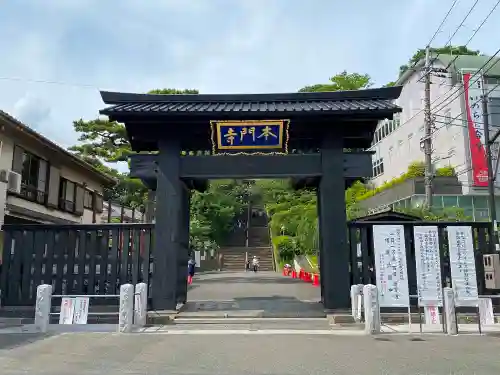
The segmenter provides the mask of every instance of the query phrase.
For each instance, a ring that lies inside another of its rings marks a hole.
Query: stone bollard
[[[380,333],[381,329],[380,310],[378,299],[378,291],[376,286],[371,284],[363,286],[363,290],[365,327],[365,333],[370,334],[376,334]]]
[[[118,331],[121,333],[128,333],[132,331],[133,326],[134,304],[134,286],[131,284],[124,284],[120,286],[119,314],[119,322]]]
[[[360,303],[359,303],[362,298],[362,291],[363,285],[352,285],[351,288],[351,305],[352,315],[355,321],[359,323],[361,316]]]
[[[147,293],[147,283],[138,283],[135,288],[134,309],[134,324],[138,327],[145,327],[147,320],[147,302],[148,298]]]
[[[452,288],[443,288],[444,302],[444,315],[446,326],[446,333],[449,335],[458,335],[458,328],[456,319],[455,308],[454,293]]]
[[[35,320],[34,322],[36,330],[43,333],[48,332],[50,321],[51,302],[52,290],[52,285],[42,284],[37,287],[36,303],[35,310]]]

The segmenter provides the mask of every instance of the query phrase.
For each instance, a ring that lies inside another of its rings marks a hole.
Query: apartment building
[[[431,105],[434,122],[432,135],[433,147],[432,161],[435,168],[453,166],[457,174],[458,193],[449,194],[449,188],[436,193],[434,207],[462,207],[467,214],[475,219],[488,219],[486,161],[484,149],[483,114],[480,100],[484,84],[486,91],[494,90],[490,93],[489,114],[492,135],[500,126],[500,82],[500,59],[486,56],[465,56],[438,55],[431,57],[435,73],[432,74],[431,97]],[[424,160],[424,154],[421,147],[424,131],[424,83],[423,74],[424,60],[420,60],[414,68],[410,69],[399,78],[396,85],[403,85],[401,96],[396,102],[402,109],[402,113],[392,121],[383,121],[379,123],[370,150],[374,151],[372,184],[378,186],[405,173],[410,163]],[[423,202],[424,196],[413,189],[414,193],[407,197],[398,197],[398,201],[390,202],[388,206],[405,207],[417,207]],[[376,209],[376,199],[372,199],[369,208]],[[496,213],[500,215],[500,205]],[[496,188],[499,196],[500,189]]]
[[[101,221],[99,218],[103,210],[103,187],[116,183],[113,178],[99,171],[89,164],[39,134],[5,112],[0,111],[0,223],[43,223],[66,224],[88,224]]]

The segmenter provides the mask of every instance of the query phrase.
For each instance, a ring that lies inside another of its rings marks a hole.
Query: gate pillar
[[[179,228],[180,250],[179,248],[180,253],[178,259],[177,292],[177,303],[186,303],[187,299],[187,267],[189,251],[189,243],[190,235],[189,231],[190,225],[190,205],[191,191],[185,186],[183,186],[181,200],[181,223]]]
[[[347,241],[347,236],[345,202],[345,185],[343,175],[343,157],[342,138],[337,134],[331,132],[325,136],[321,151],[322,176],[318,188],[318,214],[320,230],[320,257],[319,261],[322,299],[325,309],[350,309],[349,251]]]
[[[155,225],[155,232],[152,295],[152,305],[155,310],[175,310],[177,303],[177,294],[179,266],[182,242],[180,236],[183,221],[182,208],[183,204],[182,199],[184,186],[179,177],[180,173],[180,145],[177,139],[159,140],[156,200]]]

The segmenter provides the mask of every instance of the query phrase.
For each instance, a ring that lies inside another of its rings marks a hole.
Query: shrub
[[[359,201],[369,198],[383,191],[401,183],[408,179],[425,176],[425,166],[423,162],[412,162],[408,167],[407,172],[400,176],[392,179],[373,189],[367,190],[363,195],[358,195],[356,200]],[[440,177],[449,176],[456,176],[454,168],[450,166],[439,168],[435,169],[435,175]],[[360,190],[359,186],[355,187],[358,191]],[[348,194],[346,191],[346,197]]]

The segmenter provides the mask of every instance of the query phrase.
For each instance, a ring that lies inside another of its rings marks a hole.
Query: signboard
[[[482,92],[482,74],[467,72],[463,74],[463,80],[465,103],[465,112],[469,138],[469,145],[470,149],[473,186],[484,187],[488,186],[488,170],[485,147],[485,141],[483,125],[483,112],[481,100]]]
[[[74,310],[73,323],[76,324],[87,324],[88,317],[89,299],[88,297],[76,297],[78,298],[74,298]]]
[[[477,306],[478,302],[478,293],[473,244],[472,229],[468,226],[447,226],[448,236],[452,285],[455,297],[455,302],[457,306]]]
[[[424,309],[424,320],[426,324],[436,325],[440,325],[441,323],[440,319],[439,310],[437,306],[425,306]]]
[[[212,139],[212,143],[213,153],[227,153],[231,154],[250,153],[287,153],[289,120],[255,120],[253,121],[211,121]]]
[[[89,299],[88,297],[79,297],[73,298],[63,297],[61,303],[61,309],[60,313],[59,324],[87,324],[88,317]]]
[[[442,283],[441,278],[440,255],[439,251],[438,230],[437,226],[414,226],[414,233],[415,255],[417,279],[418,300],[419,306],[443,306]]]
[[[376,279],[379,297],[379,303],[380,307],[409,307],[409,293],[407,273],[406,251],[404,237],[404,227],[401,225],[373,225],[373,235],[375,259]]]
[[[74,298],[71,298],[63,297],[61,301],[61,304],[59,320],[59,324],[73,324],[74,311],[75,307],[74,302]]]

